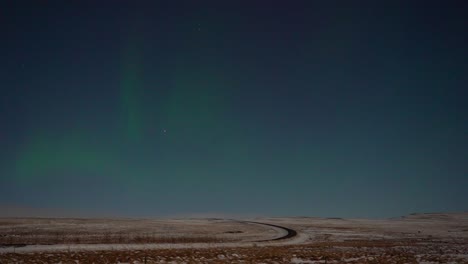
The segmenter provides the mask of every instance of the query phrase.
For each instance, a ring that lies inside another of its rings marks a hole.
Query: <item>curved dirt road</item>
[[[250,223],[260,225],[277,228],[278,229],[284,230],[286,233],[285,235],[272,239],[256,241],[257,242],[262,242],[275,241],[287,239],[295,237],[298,233],[294,230],[286,227],[272,224],[260,222],[252,221],[246,221],[232,220],[234,221],[242,223]]]
[[[297,231],[286,227],[267,223],[252,221],[246,221],[230,219],[228,220],[245,224],[252,224],[264,226],[274,229],[284,234],[275,238],[253,241],[217,243],[209,244],[211,243],[199,243],[153,244],[64,244],[42,245],[15,245],[12,247],[0,247],[0,253],[17,252],[17,253],[40,252],[67,251],[78,251],[125,250],[137,250],[162,249],[204,248],[229,247],[235,247],[254,246],[258,242],[275,242],[297,237],[300,241],[300,236]],[[285,241],[286,243],[293,242],[292,240],[289,241]]]

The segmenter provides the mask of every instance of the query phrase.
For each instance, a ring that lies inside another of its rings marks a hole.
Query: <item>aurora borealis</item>
[[[467,210],[468,162],[468,96],[467,33],[466,4],[459,1],[389,1],[385,3],[367,1],[354,5],[346,1],[303,1],[265,4],[259,1],[207,4],[194,1],[140,1],[136,3],[55,2],[11,1],[0,4],[1,43],[0,102],[0,205],[45,208],[102,215],[139,216],[157,216],[199,213],[329,216],[350,217],[386,217],[415,212]]]

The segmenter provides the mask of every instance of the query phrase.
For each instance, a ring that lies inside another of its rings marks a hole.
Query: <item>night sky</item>
[[[208,4],[202,1],[93,1],[5,1],[0,6],[0,206],[39,208],[103,215],[132,216],[159,216],[215,213],[243,215],[365,217],[391,217],[415,212],[468,211],[468,5],[463,1],[218,1]]]

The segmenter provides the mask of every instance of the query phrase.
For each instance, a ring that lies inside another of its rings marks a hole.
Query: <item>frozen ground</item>
[[[141,219],[68,219],[0,218],[0,263],[15,263],[20,261],[44,263],[93,263],[116,263],[120,262],[135,263],[213,263],[462,263],[468,263],[468,213],[452,213],[450,214],[416,214],[400,218],[376,220],[364,219],[334,219],[307,217],[239,219],[179,219],[163,220]],[[298,232],[296,236],[287,239],[273,240],[284,236],[288,233],[282,226]]]

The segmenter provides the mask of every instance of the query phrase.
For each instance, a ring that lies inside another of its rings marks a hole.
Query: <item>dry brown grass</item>
[[[317,263],[415,263],[423,261],[430,261],[440,263],[454,262],[459,263],[468,263],[468,260],[456,254],[468,255],[468,248],[467,244],[427,243],[420,243],[416,241],[362,241],[330,242],[288,246],[267,246],[227,248],[179,249],[137,250],[107,251],[97,251],[42,253],[19,254],[11,253],[0,255],[0,263],[13,263],[21,261],[28,263],[55,263],[59,262],[66,263],[108,263],[126,262],[131,263],[162,263],[167,262],[184,263],[290,263],[295,260],[310,261],[318,261]]]
[[[64,244],[124,244],[171,243],[215,243],[226,242],[225,238],[222,239],[215,236],[174,236],[168,235],[164,236],[152,233],[138,233],[134,234],[130,233],[112,233],[108,232],[104,233],[98,233],[78,232],[74,233],[57,231],[49,232],[14,232],[14,231],[8,234],[0,234],[0,246],[19,245],[41,245]]]

